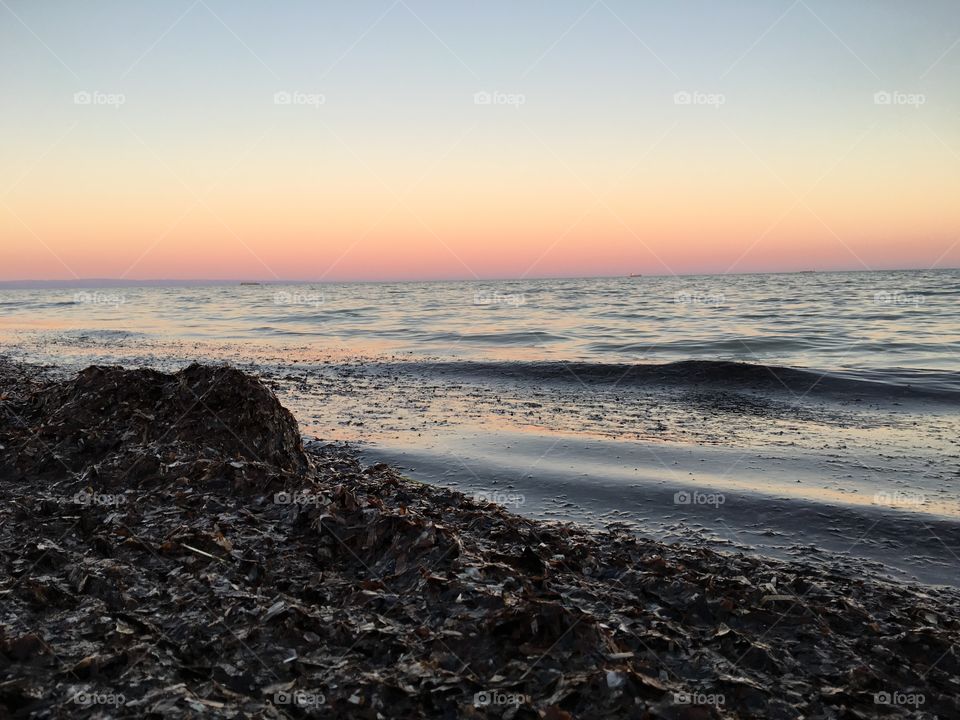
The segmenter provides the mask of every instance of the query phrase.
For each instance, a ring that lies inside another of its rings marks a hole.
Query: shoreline
[[[316,347],[316,338],[304,343],[301,335],[247,338],[229,336],[213,341],[200,336],[164,336],[107,328],[85,329],[62,326],[41,327],[33,319],[23,324],[0,324],[0,342],[6,345],[5,354],[17,354],[22,362],[37,362],[41,357],[57,367],[65,363],[64,350],[76,355],[69,363],[75,367],[122,360],[137,365],[181,364],[192,353],[215,362],[244,356],[244,365],[275,365],[279,359],[306,367],[334,363],[380,366],[384,372],[408,372],[460,381],[489,380],[518,383],[535,382],[603,387],[735,389],[791,398],[811,396],[834,402],[871,402],[894,406],[902,403],[927,405],[932,411],[942,407],[956,408],[960,399],[960,372],[940,367],[934,368],[811,365],[765,362],[763,357],[708,359],[690,356],[668,356],[650,360],[638,351],[639,360],[568,359],[549,354],[542,358],[527,355],[500,357],[496,355],[471,357],[391,348],[388,343],[359,343],[360,352]],[[449,350],[461,350],[464,338],[456,338],[444,345]]]
[[[637,371],[644,382],[611,386],[599,375],[588,385],[544,362],[555,371],[532,382],[513,377],[496,378],[485,364],[424,362],[396,357],[366,357],[336,352],[273,354],[269,347],[216,347],[205,343],[78,345],[66,338],[47,347],[17,347],[17,358],[64,360],[51,370],[60,377],[90,361],[178,370],[197,356],[216,363],[230,356],[239,368],[263,378],[299,421],[301,434],[349,443],[374,460],[403,465],[415,479],[474,493],[519,492],[531,500],[515,510],[536,519],[572,519],[598,529],[615,522],[644,536],[783,558],[806,557],[817,562],[862,563],[871,573],[906,582],[957,584],[960,547],[960,440],[960,414],[957,405],[920,395],[883,396],[868,382],[865,395],[796,395],[772,385],[762,366],[736,365],[735,382],[725,384],[724,363],[652,365]],[[720,493],[729,501],[712,514],[709,507],[675,504],[674,494],[685,491]],[[520,364],[514,369],[526,378],[532,364]],[[701,368],[683,387],[681,374]]]
[[[739,483],[717,469],[735,466],[739,453],[718,448],[690,449],[569,436],[477,431],[467,441],[422,443],[415,447],[410,440],[357,445],[360,457],[370,463],[385,462],[416,480],[460,491],[476,497],[495,497],[512,511],[539,520],[573,521],[596,530],[615,526],[644,537],[718,550],[743,552],[776,559],[797,559],[827,567],[847,567],[850,571],[906,583],[960,587],[960,518],[916,507],[914,494],[894,490],[878,499],[861,493],[819,490],[815,500],[807,488],[821,484],[817,466],[810,460],[768,454],[765,467],[737,466]]]
[[[0,465],[4,470],[0,547],[5,568],[0,621],[0,703],[10,712],[52,718],[77,709],[77,695],[114,700],[97,708],[109,716],[263,713],[372,717],[386,713],[415,717],[456,716],[712,718],[958,714],[960,592],[949,588],[890,583],[813,566],[661,543],[619,531],[601,531],[523,518],[445,488],[409,481],[385,464],[363,466],[348,448],[301,442],[298,425],[262,382],[233,369],[193,366],[172,375],[147,370],[88,369],[75,378],[48,380],[31,368],[0,362],[5,423],[0,426]]]

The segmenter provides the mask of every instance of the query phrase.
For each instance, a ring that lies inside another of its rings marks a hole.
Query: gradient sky
[[[956,0],[791,0],[646,2],[614,0],[270,2],[239,0],[100,1],[0,0],[0,280],[77,278],[392,279],[952,267],[960,265],[960,9]],[[475,104],[477,91],[522,96],[523,104]],[[278,91],[324,97],[323,105],[275,103]],[[921,104],[877,104],[878,91],[920,96]],[[676,103],[681,92],[722,96],[722,105]],[[97,101],[78,105],[74,93],[93,93]],[[100,104],[108,94],[123,95],[123,105]]]

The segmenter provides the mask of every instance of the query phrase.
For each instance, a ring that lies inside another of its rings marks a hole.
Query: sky
[[[651,2],[612,0],[382,0],[330,1],[170,0],[164,2],[0,0],[0,280],[98,278],[386,280],[956,267],[960,265],[960,8],[956,0],[754,0]]]

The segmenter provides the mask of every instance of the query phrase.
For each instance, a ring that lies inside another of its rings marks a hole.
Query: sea
[[[309,342],[322,347],[350,349],[360,354],[406,354],[424,358],[537,362],[546,360],[599,363],[665,362],[690,359],[729,360],[865,375],[879,380],[941,383],[960,370],[960,270],[926,271],[760,274],[706,276],[512,280],[498,281],[295,284],[238,284],[207,286],[0,289],[0,328],[7,330],[54,330],[66,336],[166,338],[237,341],[260,343]]]

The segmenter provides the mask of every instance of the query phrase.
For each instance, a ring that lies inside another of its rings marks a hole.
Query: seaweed
[[[362,466],[351,447],[301,439],[295,420],[259,380],[231,368],[194,365],[174,374],[96,366],[63,380],[22,365],[0,364],[0,717],[237,717],[758,718],[960,717],[960,598],[952,589],[887,583],[812,566],[658,543],[615,529],[597,533],[573,525],[532,521],[453,491],[412,482],[387,465]]]

